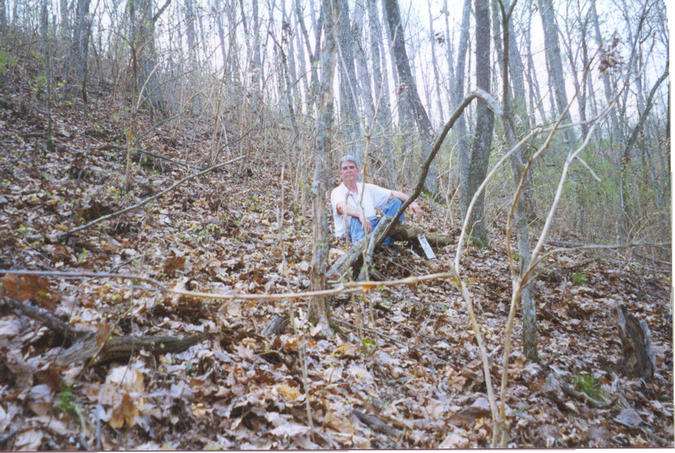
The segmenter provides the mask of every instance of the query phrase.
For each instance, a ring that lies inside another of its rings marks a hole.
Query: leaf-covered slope
[[[32,301],[77,329],[95,331],[103,341],[107,335],[186,335],[207,331],[216,335],[180,353],[156,354],[140,350],[127,361],[91,365],[76,362],[59,368],[55,360],[69,345],[39,322],[0,305],[0,449],[118,449],[171,447],[176,449],[415,448],[476,447],[489,445],[491,430],[485,384],[473,333],[458,290],[447,280],[371,290],[365,298],[343,295],[334,299],[333,314],[343,334],[326,339],[304,321],[307,299],[276,301],[222,301],[171,296],[130,279],[56,279],[6,274],[2,279],[4,296]],[[154,278],[167,287],[212,292],[275,293],[304,291],[309,285],[311,217],[287,173],[282,181],[281,159],[242,141],[244,160],[187,183],[141,209],[107,221],[57,244],[44,239],[142,200],[204,166],[210,144],[209,125],[187,124],[158,127],[142,141],[141,148],[165,159],[137,154],[130,192],[124,191],[126,113],[117,105],[103,101],[84,109],[64,103],[53,107],[54,151],[48,151],[46,106],[17,80],[12,90],[3,89],[0,110],[0,174],[0,268],[115,273]],[[515,329],[508,395],[511,445],[521,447],[673,446],[672,415],[672,349],[668,276],[627,264],[620,266],[570,253],[550,257],[535,284],[541,363],[530,363],[519,353],[519,323]],[[463,262],[490,355],[494,383],[499,380],[511,283],[501,236],[495,236],[492,250],[470,248]],[[615,303],[625,304],[635,316],[646,321],[652,333],[657,375],[652,383],[628,377],[621,372],[622,348],[610,311]],[[438,260],[424,261],[400,244],[376,258],[377,270],[391,278],[447,271],[454,256],[454,245],[436,251]],[[268,339],[260,333],[274,315],[293,313],[293,322],[279,335]],[[459,233],[433,207],[420,226],[446,233]],[[141,115],[136,131],[151,127]]]

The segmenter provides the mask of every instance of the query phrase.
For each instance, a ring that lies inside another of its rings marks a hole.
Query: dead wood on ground
[[[411,225],[405,225],[397,224],[392,228],[390,236],[396,241],[402,241],[410,243],[416,242],[419,235],[425,235],[430,245],[434,247],[441,247],[455,243],[455,238],[450,236],[434,233],[427,233],[421,228]],[[353,244],[351,248],[332,265],[326,274],[328,279],[340,279],[346,276],[349,269],[358,264],[363,255],[363,253],[368,245],[367,237]],[[358,271],[354,273],[358,276]]]
[[[42,308],[8,298],[4,298],[8,307],[17,312],[39,321],[62,338],[73,344],[58,356],[55,361],[58,366],[62,366],[81,361],[85,362],[94,359],[94,365],[116,360],[127,360],[134,354],[143,350],[155,353],[168,353],[181,352],[193,345],[212,337],[213,333],[202,333],[180,337],[164,335],[138,336],[134,335],[118,336],[111,336],[101,339],[93,332],[73,329],[70,325]]]

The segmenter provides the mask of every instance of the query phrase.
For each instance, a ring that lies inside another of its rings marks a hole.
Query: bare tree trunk
[[[431,150],[433,139],[433,130],[428,115],[421,102],[406,50],[404,37],[399,8],[398,0],[384,0],[385,11],[389,32],[393,45],[393,54],[403,90],[407,93],[411,108],[422,143],[422,156],[425,161]],[[435,166],[433,161],[425,180],[425,189],[434,194],[437,192],[437,180]]]
[[[364,46],[364,30],[365,12],[363,2],[356,2],[354,10],[352,28],[352,35],[355,46],[355,58],[357,74],[357,80],[358,96],[361,100],[366,119],[366,125],[365,130],[368,131],[372,130],[372,125],[375,121],[375,109],[371,84],[371,78]]]
[[[262,95],[262,85],[261,83],[263,75],[262,73],[263,69],[261,62],[260,42],[261,40],[261,28],[258,4],[258,0],[252,0],[253,42],[253,53],[251,63],[251,82],[255,90]]]
[[[362,131],[356,101],[356,92],[358,85],[354,64],[353,40],[349,16],[349,10],[347,0],[338,0],[339,13],[338,20],[338,62],[340,81],[339,87],[341,120],[346,151],[357,159],[360,165],[363,160]]]
[[[301,0],[294,0],[294,6],[296,18],[304,39],[305,46],[310,58],[311,81],[309,85],[309,90],[307,94],[307,109],[309,113],[313,113],[316,100],[315,92],[319,82],[317,68],[319,63],[318,59],[319,55],[319,42],[323,21],[321,17],[315,30],[315,49],[313,52],[310,41],[309,34],[305,25],[301,7]]]
[[[589,12],[593,25],[596,45],[601,49],[604,45],[599,24],[598,16],[596,6],[596,0],[590,0],[590,8]],[[605,97],[605,101],[608,102],[613,98],[613,92],[609,76],[607,72],[603,71],[600,76],[603,83]],[[611,128],[609,136],[610,144],[618,132],[619,130],[617,118],[615,110],[613,110],[609,113],[611,124]]]
[[[59,0],[60,18],[60,35],[63,40],[69,39],[70,35],[70,26],[68,4],[68,0]],[[0,0],[0,3],[4,3],[5,0]]]
[[[69,60],[73,63],[68,72],[70,81],[73,82],[77,81],[82,83],[82,99],[87,103],[86,84],[88,65],[88,48],[91,19],[89,16],[90,0],[78,0],[77,3],[76,17],[69,55]]]
[[[381,147],[385,164],[386,176],[389,187],[396,187],[396,174],[394,166],[394,160],[392,152],[391,131],[392,116],[391,116],[389,92],[386,82],[386,63],[384,59],[384,50],[381,46],[382,40],[382,34],[377,7],[377,0],[367,0],[367,4],[370,34],[370,45],[374,86],[374,97],[376,113],[376,121],[377,127],[373,130],[378,138],[378,143]]]
[[[194,70],[197,65],[197,49],[195,25],[195,21],[193,0],[184,0],[184,4],[186,27],[186,31],[188,50],[189,62],[190,70]]]
[[[155,110],[165,113],[165,105],[164,98],[158,75],[158,60],[154,38],[155,24],[161,14],[169,4],[170,0],[165,3],[153,17],[152,0],[127,0],[131,11],[135,11],[138,17],[130,17],[133,29],[132,42],[136,46],[134,51],[138,53],[137,57],[140,61],[138,65],[137,84],[140,89],[145,86],[144,94],[153,114]]]
[[[466,212],[471,199],[476,191],[483,181],[487,173],[494,122],[494,114],[484,99],[478,99],[477,104],[475,137],[471,147],[468,174],[465,179],[468,186],[468,198],[462,200],[463,208],[462,212]],[[476,48],[476,71],[477,87],[489,93],[490,89],[491,68],[490,55],[490,15],[488,5],[488,0],[475,0],[476,30],[475,34]],[[484,192],[482,192],[476,202],[469,221],[469,229],[473,241],[480,246],[487,246],[489,242],[484,217]]]
[[[528,88],[530,106],[528,111],[538,111],[541,121],[546,121],[547,117],[543,107],[541,91],[539,87],[539,82],[536,75],[536,70],[537,66],[534,63],[531,41],[532,8],[530,8],[528,16],[527,24],[524,28],[525,48],[525,53],[527,60],[527,69],[526,73],[529,89]]]
[[[558,116],[564,112],[568,104],[559,42],[558,37],[558,28],[555,22],[554,9],[553,10],[552,0],[538,0],[539,11],[542,19],[542,23],[544,31],[545,52],[548,74],[554,96],[556,108],[555,112]],[[568,146],[574,146],[577,139],[574,132],[571,128],[566,128],[563,133]],[[572,122],[568,111],[563,118],[563,122],[567,123]]]
[[[2,37],[6,34],[7,26],[7,7],[6,0],[0,0],[0,37]]]
[[[328,215],[327,208],[328,175],[331,159],[331,136],[333,120],[333,98],[331,86],[336,60],[336,45],[335,40],[338,12],[338,0],[322,0],[323,18],[325,22],[325,43],[321,58],[321,78],[318,92],[319,96],[319,113],[316,124],[315,160],[316,164],[314,180],[312,187],[312,200],[314,220],[313,227],[313,245],[312,264],[310,276],[312,290],[320,290],[325,289],[328,257]],[[314,296],[310,302],[308,317],[311,322],[322,324],[324,331],[330,331],[330,310],[325,296]]]
[[[438,64],[436,54],[436,46],[438,39],[435,32],[434,32],[431,0],[428,0],[428,11],[429,19],[430,35],[432,58],[432,63],[434,78],[435,91],[437,107],[439,114],[441,124],[445,123],[444,118],[444,114],[441,99],[442,101],[441,88],[441,80],[439,74]],[[450,44],[449,42],[445,44],[450,48]],[[440,32],[438,34],[442,38]],[[429,103],[429,107],[431,107],[431,103]]]
[[[221,56],[223,63],[223,71],[225,75],[224,79],[230,82],[231,75],[229,73],[227,64],[228,62],[228,52],[226,48],[225,41],[225,35],[223,25],[221,12],[217,11],[214,6],[214,13],[220,46],[221,52]]]
[[[522,73],[522,64],[517,49],[513,49],[511,45],[515,40],[511,22],[511,0],[502,0],[501,20],[494,14],[495,40],[502,70],[503,94],[502,124],[505,130],[508,149],[516,145],[518,132],[516,128],[529,129],[527,112],[524,108],[525,91]],[[528,223],[528,213],[530,206],[529,176],[527,175],[523,189],[516,204],[514,212],[519,261],[517,272],[513,277],[521,281],[525,270],[529,268],[531,257]],[[522,335],[523,353],[531,360],[536,361],[538,356],[537,347],[536,308],[530,284],[520,288],[514,287],[514,291],[520,295],[520,304],[522,308]],[[524,162],[530,158],[522,146],[511,156],[511,166],[515,190],[520,184],[525,167]],[[514,90],[513,103],[509,90],[509,81],[513,84]],[[493,2],[493,13],[497,12],[498,6]],[[498,20],[501,25],[501,33],[497,24]]]
[[[469,49],[470,16],[471,12],[471,0],[464,0],[461,27],[455,72],[456,76],[452,93],[452,102],[455,110],[462,101],[464,96],[464,81],[466,65],[466,56]],[[466,116],[463,114],[457,121],[456,129],[459,161],[461,209],[461,215],[463,219],[466,215],[466,211],[472,195],[469,195],[469,187],[467,179],[469,172],[469,149],[467,137]]]

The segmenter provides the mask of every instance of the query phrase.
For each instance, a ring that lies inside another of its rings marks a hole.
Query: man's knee
[[[392,217],[396,215],[402,205],[402,201],[401,200],[397,198],[392,198],[387,204],[383,212],[386,216]],[[403,214],[400,219],[401,223],[403,220]]]

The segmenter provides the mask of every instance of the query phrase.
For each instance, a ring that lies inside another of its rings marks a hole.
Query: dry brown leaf
[[[124,366],[119,366],[111,369],[106,378],[106,383],[114,383],[128,392],[134,392],[141,393],[145,389],[143,373],[139,369],[126,365]]]
[[[642,419],[636,410],[632,408],[624,408],[620,413],[614,420],[625,426],[632,428],[636,428],[642,423]]]
[[[138,415],[138,410],[131,396],[127,393],[123,393],[121,400],[117,405],[113,407],[110,418],[109,423],[111,427],[118,429],[125,425],[131,427],[136,424],[136,418]]]
[[[31,388],[28,395],[29,403],[30,407],[37,416],[45,415],[49,412],[53,405],[53,393],[50,387],[44,383]]]
[[[281,395],[282,395],[287,402],[296,403],[294,402],[303,401],[305,397],[305,394],[300,392],[300,389],[297,387],[291,386],[286,383],[281,384],[276,386],[275,390]]]
[[[0,337],[6,337],[15,336],[21,333],[21,323],[18,318],[8,318],[4,319],[0,319]]]
[[[35,275],[16,275],[8,274],[0,278],[0,295],[4,294],[4,296],[21,301],[29,299],[33,300],[40,306],[44,308],[50,309],[54,308],[58,299],[58,295],[50,289],[49,279]]]
[[[438,445],[437,449],[450,449],[467,448],[469,444],[469,439],[458,433],[461,432],[467,433],[462,430],[460,431],[454,431],[448,434],[442,442]]]
[[[356,432],[356,426],[350,419],[338,416],[334,413],[332,411],[328,411],[325,416],[323,422],[325,425],[341,433],[352,434]]]
[[[29,430],[18,434],[15,441],[14,446],[17,450],[34,451],[38,450],[41,444],[43,438],[43,434],[41,431],[33,430]]]
[[[273,429],[271,433],[277,436],[284,437],[284,436],[293,437],[305,434],[311,429],[307,426],[296,423],[288,422],[290,423],[285,423]]]

